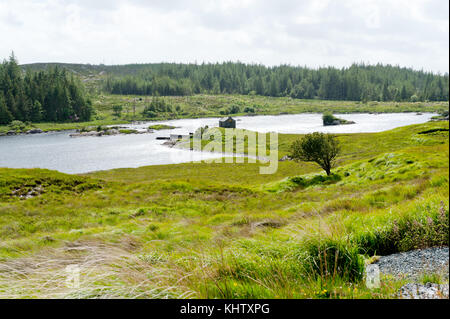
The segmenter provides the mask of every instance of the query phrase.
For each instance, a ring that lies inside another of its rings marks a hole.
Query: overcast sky
[[[354,62],[362,62],[391,64],[444,73],[449,71],[449,0],[279,0],[275,1],[235,0],[210,1],[204,0],[181,1],[175,0],[0,0],[0,58],[6,58],[13,49],[20,63],[46,62],[97,63],[115,64],[161,62],[196,62],[237,61],[270,65],[287,64],[314,67],[333,65],[337,67],[348,66]]]

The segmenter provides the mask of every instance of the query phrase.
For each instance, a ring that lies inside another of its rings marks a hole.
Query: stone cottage
[[[219,120],[219,127],[224,128],[236,128],[236,120],[229,116],[230,117],[225,117]]]

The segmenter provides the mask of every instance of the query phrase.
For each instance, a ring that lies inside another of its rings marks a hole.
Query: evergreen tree
[[[8,124],[13,120],[13,116],[12,115],[8,109],[2,92],[0,92],[0,124]]]
[[[2,97],[2,108],[1,110],[2,122],[6,122],[11,120],[30,121],[36,122],[43,121],[56,121],[61,122],[78,120],[81,119],[86,121],[90,119],[92,112],[92,106],[90,101],[86,96],[80,82],[67,74],[67,71],[63,69],[53,68],[43,71],[35,72],[28,71],[24,75],[13,53],[9,60],[0,64],[0,93]]]

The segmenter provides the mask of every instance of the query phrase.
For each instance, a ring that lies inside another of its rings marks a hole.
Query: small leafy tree
[[[411,96],[410,99],[411,102],[418,102],[419,101],[419,97],[415,94]]]
[[[320,165],[326,172],[328,176],[331,174],[331,168],[334,166],[336,158],[340,152],[339,144],[337,140],[333,135],[315,132],[314,133],[305,135],[301,140],[297,140],[292,144],[290,157],[295,160],[300,160],[310,162],[314,162]]]
[[[122,105],[114,105],[113,108],[113,114],[114,116],[119,118],[121,115],[121,113],[123,109]]]

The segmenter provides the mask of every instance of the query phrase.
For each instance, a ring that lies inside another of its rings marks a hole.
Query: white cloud
[[[57,61],[61,62],[114,64],[156,62],[210,62],[236,60],[274,65],[283,63],[316,67],[326,65],[347,66],[353,62],[387,63],[439,72],[448,72],[449,68],[449,20],[447,0],[361,0],[271,1],[243,0],[215,1],[199,0],[186,1],[146,0],[78,0],[0,0],[0,57],[7,57],[13,49],[22,63]]]

